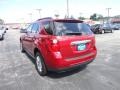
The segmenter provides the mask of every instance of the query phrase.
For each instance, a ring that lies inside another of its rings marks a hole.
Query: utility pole
[[[67,18],[69,18],[69,0],[67,0]]]
[[[111,8],[106,8],[106,9],[108,13],[108,17],[107,21],[109,21],[110,17],[109,13],[110,13]]]
[[[41,18],[41,10],[43,9],[36,9],[39,13],[39,18]]]

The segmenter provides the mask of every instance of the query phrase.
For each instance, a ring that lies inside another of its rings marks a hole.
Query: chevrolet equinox
[[[86,65],[93,61],[95,59],[97,51],[96,48],[95,43],[95,39],[94,35],[90,29],[87,24],[86,25],[83,21],[72,19],[57,19],[47,18],[43,18],[36,21],[29,25],[29,26],[24,32],[25,34],[20,37],[20,46],[21,52],[26,52],[35,59],[36,64],[35,62],[36,68],[37,70],[40,75],[46,75],[48,71],[52,70],[55,71],[61,71],[69,69],[83,65]]]

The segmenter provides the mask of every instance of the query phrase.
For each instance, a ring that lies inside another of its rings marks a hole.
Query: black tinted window
[[[48,21],[44,21],[46,22],[43,22],[43,25],[45,29],[48,34],[53,34],[53,26],[52,22]]]
[[[76,23],[72,22],[74,23],[69,22],[71,23],[67,22],[54,22],[56,30],[55,33],[55,35],[85,35],[92,34],[92,31],[91,31],[89,26],[87,24],[83,23],[75,22]]]

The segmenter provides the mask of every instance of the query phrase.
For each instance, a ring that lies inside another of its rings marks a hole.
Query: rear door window
[[[45,21],[42,23],[45,29],[45,30],[47,33],[52,35],[53,33],[53,23],[49,21]]]

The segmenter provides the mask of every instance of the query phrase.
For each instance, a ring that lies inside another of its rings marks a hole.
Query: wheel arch
[[[43,58],[43,55],[42,55],[40,50],[36,47],[34,49],[34,58],[36,54],[38,51]]]
[[[48,70],[48,68],[46,64],[46,61],[45,61],[43,56],[40,50],[36,47],[34,50],[34,58],[37,52],[38,52],[41,56],[43,59],[43,61],[47,70]]]
[[[38,51],[40,54],[40,52],[38,48],[35,48],[34,51],[34,57]]]

